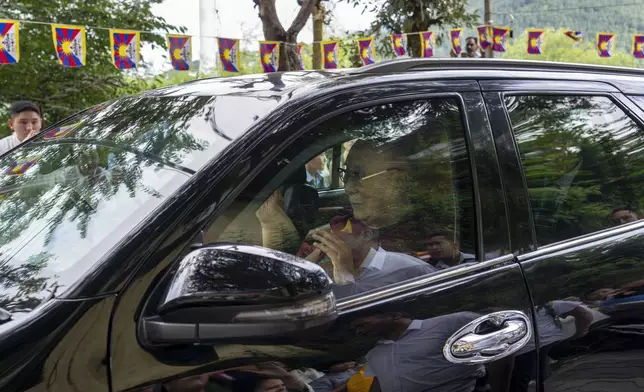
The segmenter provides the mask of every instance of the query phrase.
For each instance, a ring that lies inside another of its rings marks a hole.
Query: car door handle
[[[510,310],[492,313],[472,321],[451,336],[444,345],[443,354],[448,361],[458,364],[478,364],[492,362],[516,352],[526,345],[532,336],[532,324],[529,317],[521,311]]]

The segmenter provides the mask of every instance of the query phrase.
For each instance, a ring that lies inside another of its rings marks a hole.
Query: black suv
[[[639,209],[644,204],[644,73],[640,70],[594,66],[485,59],[405,59],[339,72],[310,71],[200,80],[102,104],[59,123],[0,157],[0,390],[61,391],[465,391],[644,391],[644,221]]]

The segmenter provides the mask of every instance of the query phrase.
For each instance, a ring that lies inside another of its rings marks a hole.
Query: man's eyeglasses
[[[359,170],[351,170],[344,168],[338,168],[337,170],[340,179],[343,183],[347,183],[350,179],[353,182],[360,182],[383,174],[392,171],[399,171],[402,169],[397,168],[393,168],[387,169],[371,174],[367,175],[363,172]]]

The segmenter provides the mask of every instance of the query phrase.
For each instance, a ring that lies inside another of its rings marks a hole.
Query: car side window
[[[505,101],[519,148],[530,198],[532,212],[538,244],[542,246],[640,219],[639,207],[644,201],[644,138],[641,127],[607,96],[524,95],[520,96],[506,96]]]
[[[476,262],[475,218],[472,178],[459,101],[453,98],[437,98],[378,105],[341,114],[316,126],[283,151],[255,181],[263,184],[242,193],[228,210],[205,231],[205,242],[231,242],[257,245],[294,254],[323,266],[335,283],[336,297],[346,297],[416,277]],[[332,183],[334,165],[338,192],[318,192],[327,175]],[[336,165],[324,161],[330,157],[338,160]],[[319,182],[310,182],[317,177]]]

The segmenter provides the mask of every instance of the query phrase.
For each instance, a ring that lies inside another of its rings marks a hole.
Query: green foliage
[[[127,73],[116,69],[111,63],[108,30],[87,29],[87,65],[76,69],[65,68],[57,63],[50,25],[23,23],[20,30],[20,62],[16,65],[0,67],[0,136],[9,134],[7,107],[13,101],[21,99],[31,100],[42,106],[46,123],[55,122],[78,111],[113,98],[138,91],[141,85],[128,83]],[[36,0],[28,1],[0,0],[0,18],[31,20],[116,28],[125,28],[147,31],[159,31],[159,34],[141,33],[142,43],[165,46],[163,31],[170,31],[173,27],[163,19],[152,14],[152,6],[164,0],[140,0],[124,2],[117,0],[96,0],[89,2],[70,0]]]
[[[613,53],[613,57],[607,58],[603,58],[599,57],[594,41],[590,39],[585,39],[580,42],[575,41],[564,34],[565,29],[549,29],[544,32],[544,40],[541,55],[532,55],[527,53],[527,31],[515,38],[510,44],[506,53],[501,56],[504,58],[567,62],[595,64],[634,67],[642,67],[641,61],[635,58],[628,52],[616,49]]]

